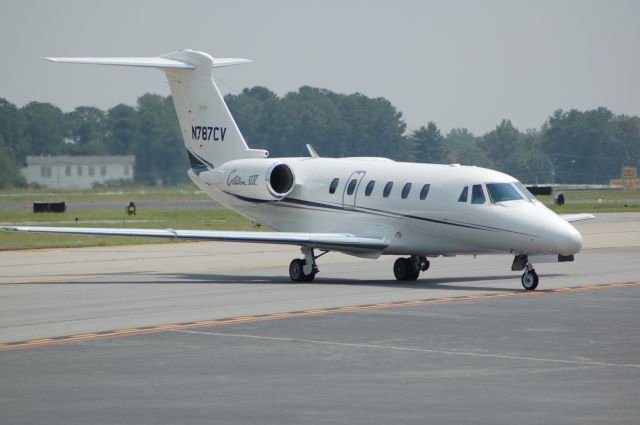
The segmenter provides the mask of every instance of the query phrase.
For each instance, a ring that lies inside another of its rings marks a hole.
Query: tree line
[[[617,115],[603,107],[587,111],[555,111],[539,129],[519,130],[508,120],[504,120],[484,135],[476,135],[463,128],[454,128],[444,135],[432,120],[415,130],[408,130],[400,112],[385,98],[371,98],[358,93],[348,95],[303,85],[299,90],[280,97],[263,86],[250,88],[224,97],[250,147],[266,149],[274,156],[306,156],[306,143],[312,143],[321,156],[333,157],[356,156],[381,156],[403,161],[475,165],[503,171],[527,183],[608,183],[609,178],[619,177],[621,166],[640,166],[640,117]],[[121,104],[106,111],[85,105],[67,113],[48,103],[32,102],[20,108],[0,97],[0,188],[26,185],[19,172],[27,155],[136,155],[134,180],[141,183],[170,185],[185,182],[188,162],[171,98],[146,93],[139,98],[135,107]]]

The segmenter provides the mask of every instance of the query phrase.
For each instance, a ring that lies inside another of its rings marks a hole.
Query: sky
[[[510,119],[518,129],[539,128],[556,109],[592,109],[603,105],[617,114],[640,115],[640,1],[540,0],[359,1],[245,0],[220,1],[74,0],[0,0],[0,96],[20,107],[31,101],[50,102],[69,112],[78,106],[95,106],[106,110],[120,103],[135,105],[137,97],[148,92],[169,95],[164,74],[155,70],[56,64],[39,59],[43,56],[154,56],[185,48],[204,51],[219,57],[239,57],[253,59],[252,64],[216,70],[215,77],[222,93],[237,93],[248,87],[263,85],[281,96],[305,84],[347,94],[357,92],[369,97],[386,97],[401,112],[410,131],[433,120],[442,131],[463,127],[479,135],[491,130],[503,119]]]

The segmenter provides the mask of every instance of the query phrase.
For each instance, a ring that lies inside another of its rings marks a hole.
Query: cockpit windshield
[[[509,183],[488,183],[486,185],[490,200],[493,203],[503,202],[506,201],[523,200],[523,196]]]
[[[536,201],[536,199],[522,183],[518,181],[517,181],[513,183],[522,194],[526,198],[530,201],[532,202]]]

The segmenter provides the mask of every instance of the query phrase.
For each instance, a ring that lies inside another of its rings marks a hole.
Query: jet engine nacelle
[[[242,159],[227,162],[211,172],[211,176],[202,176],[204,181],[213,184],[219,189],[227,193],[246,198],[267,201],[276,201],[284,198],[294,189],[295,176],[290,166],[281,161],[264,159]]]

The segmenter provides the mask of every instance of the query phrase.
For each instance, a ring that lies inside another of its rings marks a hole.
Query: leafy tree
[[[505,119],[493,130],[479,137],[464,129],[452,129],[444,138],[433,121],[408,134],[401,113],[386,99],[368,97],[358,93],[347,95],[312,87],[304,86],[281,97],[263,87],[254,87],[225,98],[250,146],[269,150],[272,156],[305,156],[305,143],[313,143],[322,156],[383,156],[401,160],[415,160],[421,162],[457,162],[499,169],[526,182],[603,183],[620,174],[620,168],[625,165],[640,166],[640,117],[617,116],[604,107],[588,111],[555,111],[539,130],[520,131]],[[24,183],[19,171],[27,155],[117,155],[136,154],[136,181],[154,184],[171,184],[185,181],[188,162],[171,98],[148,94],[139,98],[137,106],[119,105],[105,112],[94,107],[80,107],[66,114],[52,104],[35,102],[20,108],[0,98],[0,188]]]
[[[29,150],[27,146],[21,146],[25,143],[23,134],[24,128],[24,120],[22,115],[16,106],[4,99],[0,97],[0,138],[5,141],[5,148],[12,159],[22,163],[25,152]]]
[[[76,108],[73,112],[65,114],[66,137],[63,152],[75,155],[103,155],[107,154],[107,150],[104,141],[106,129],[105,120],[105,113],[100,109],[93,107],[83,107]]]
[[[188,167],[188,161],[171,98],[157,95],[147,94],[138,99],[138,123],[135,134],[136,144],[133,150],[136,157],[135,172],[135,180],[154,185],[175,184],[187,181],[186,171]]]
[[[134,153],[138,120],[137,112],[135,108],[124,104],[119,104],[108,111],[106,115],[105,122],[106,133],[105,136],[105,147],[110,155],[129,155]]]
[[[263,87],[246,88],[240,95],[228,95],[225,99],[248,143],[253,147],[268,149],[272,156],[302,156],[307,155],[305,144],[313,144],[322,156],[377,156],[402,157],[406,142],[403,135],[406,128],[401,115],[387,100],[382,98],[372,99],[360,94],[345,95],[303,85],[297,92],[291,92],[280,98]]]
[[[554,164],[557,181],[568,183],[607,183],[610,176],[618,174],[622,160],[611,151],[614,144],[615,126],[615,117],[608,109],[601,107],[597,109],[583,112],[575,110],[566,112],[559,110],[554,113],[544,125],[542,135],[542,146],[552,159]]]
[[[21,174],[18,166],[9,149],[4,142],[4,138],[0,134],[0,189],[4,189],[8,187],[22,187],[26,186],[26,182],[24,178]]]
[[[486,155],[493,163],[495,168],[513,176],[527,183],[538,182],[550,182],[553,178],[553,167],[550,160],[540,147],[540,137],[538,132],[534,131],[523,133],[516,129],[509,120],[503,120],[494,130],[484,135],[480,141],[479,146]]]
[[[20,112],[23,118],[24,126],[24,130],[22,142],[17,145],[16,155],[18,160],[24,162],[26,155],[56,155],[60,153],[63,144],[66,131],[65,132],[64,113],[58,108],[48,103],[32,102],[22,108]]]
[[[495,167],[493,163],[478,146],[479,138],[474,135],[465,128],[454,128],[444,137],[443,146],[446,152],[447,159],[452,163],[459,163],[465,165],[474,165],[482,167],[491,168]]]

